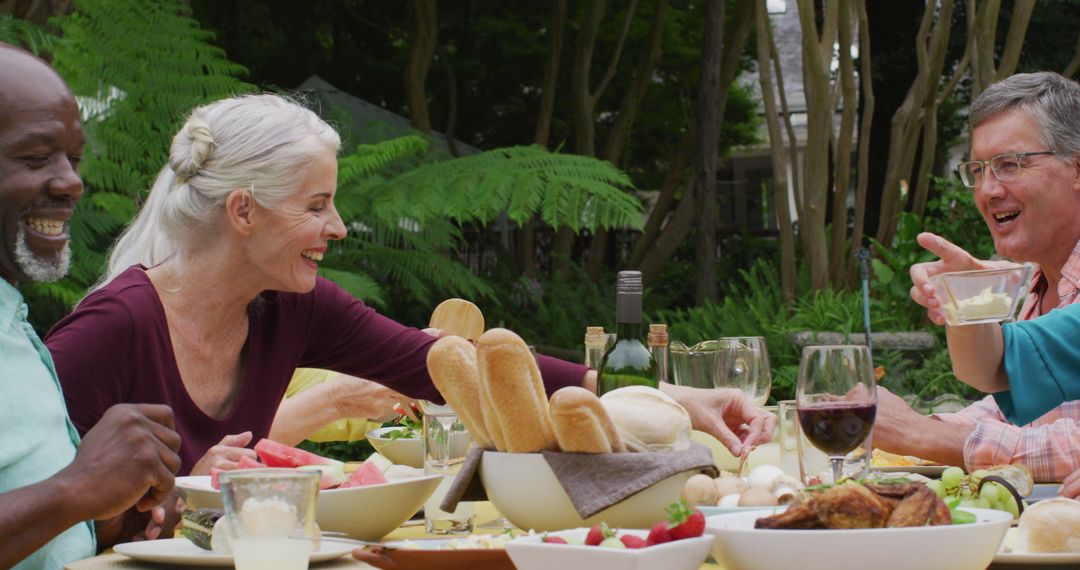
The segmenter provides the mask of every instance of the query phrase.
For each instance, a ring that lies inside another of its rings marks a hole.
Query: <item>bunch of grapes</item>
[[[977,470],[966,476],[960,467],[949,467],[943,471],[940,480],[932,480],[927,484],[936,494],[947,502],[951,499],[958,498],[960,507],[995,509],[1008,512],[1016,519],[1020,514],[1019,499],[1011,487],[1006,488],[1007,483],[984,470]],[[983,478],[989,478],[983,485]]]

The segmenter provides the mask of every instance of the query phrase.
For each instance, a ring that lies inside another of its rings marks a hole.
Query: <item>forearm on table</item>
[[[963,382],[983,392],[992,393],[1008,390],[1009,386],[1003,360],[1004,348],[1003,334],[999,324],[986,324],[985,325],[947,326],[946,331],[949,354],[952,361],[954,375]]]
[[[79,509],[80,493],[56,477],[0,495],[0,568],[8,568],[30,555],[62,532],[90,517]]]
[[[310,434],[329,423],[342,419],[342,414],[334,402],[333,386],[327,383],[321,383],[283,400],[275,416],[269,435],[270,439],[289,445],[295,445],[307,438]]]
[[[964,449],[968,437],[976,427],[972,425],[946,422],[924,417],[910,427],[907,431],[909,436],[896,442],[896,448],[887,450],[894,453],[914,456],[944,465],[965,466]]]

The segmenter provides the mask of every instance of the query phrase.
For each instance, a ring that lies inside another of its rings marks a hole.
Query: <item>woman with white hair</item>
[[[224,99],[195,109],[173,141],[169,162],[161,171],[142,209],[113,248],[104,280],[47,337],[74,424],[85,432],[113,402],[151,402],[171,405],[182,441],[180,474],[209,472],[210,467],[230,468],[251,451],[244,446],[267,435],[290,378],[297,367],[323,368],[376,381],[412,398],[442,401],[426,371],[426,353],[436,338],[383,317],[329,281],[315,275],[330,242],[343,239],[347,231],[334,206],[339,136],[311,111],[283,97],[263,93]],[[742,399],[720,395],[693,398],[705,425],[734,448],[740,443],[727,426],[755,425],[748,438],[769,437],[774,420]],[[582,366],[542,356],[539,361],[548,393],[570,384],[595,388],[595,373]]]

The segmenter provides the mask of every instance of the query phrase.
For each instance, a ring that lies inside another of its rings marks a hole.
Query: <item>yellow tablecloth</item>
[[[66,566],[67,570],[189,570],[193,567],[159,565],[136,561],[116,553],[106,553],[99,556],[75,562]],[[400,527],[386,537],[384,541],[411,539],[432,538],[437,537],[426,533],[423,524]],[[374,568],[349,557],[344,557],[338,560],[312,565],[312,568],[320,570],[343,569],[367,569]],[[498,513],[489,502],[479,502],[475,508],[477,522],[483,522],[499,517]],[[476,533],[497,534],[501,531],[477,528]],[[703,564],[702,570],[710,569],[715,570],[721,568],[714,564]]]

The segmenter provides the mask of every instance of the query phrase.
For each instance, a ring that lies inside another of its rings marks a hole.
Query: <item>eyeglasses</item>
[[[1008,181],[1017,178],[1023,169],[1021,159],[1025,157],[1043,155],[1055,155],[1057,151],[1047,150],[1048,151],[1005,153],[995,156],[988,160],[979,160],[960,163],[957,168],[962,182],[966,187],[973,188],[981,184],[985,168],[988,164],[998,181]]]

